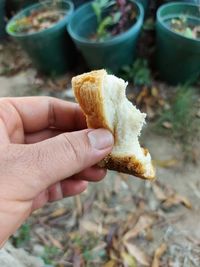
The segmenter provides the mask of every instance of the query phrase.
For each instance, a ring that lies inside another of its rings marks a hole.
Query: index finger
[[[87,128],[85,117],[80,108],[78,104],[50,97],[21,97],[17,98],[9,98],[9,102],[14,106],[20,116],[23,124],[24,130],[26,133],[30,133],[40,131],[47,128],[56,128],[63,131],[70,131],[79,130]]]

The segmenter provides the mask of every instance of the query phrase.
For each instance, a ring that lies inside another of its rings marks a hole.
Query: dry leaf
[[[116,265],[116,261],[112,260],[108,261],[105,265],[104,263],[103,267],[115,267]]]
[[[74,200],[75,198],[76,211],[78,216],[81,216],[82,214],[83,209],[81,200],[79,195],[75,196]]]
[[[97,254],[97,252],[102,250],[106,248],[107,245],[106,242],[101,241],[103,242],[100,241],[97,245],[96,247],[92,248],[91,252]]]
[[[160,259],[164,253],[165,253],[167,249],[167,245],[164,243],[162,243],[156,250],[154,254],[154,256],[153,261],[151,267],[163,267],[161,266],[160,265]]]
[[[178,194],[175,194],[173,195],[168,198],[167,199],[163,204],[164,208],[169,208],[175,205],[183,204],[186,207],[190,209],[192,208],[192,205],[188,198],[185,197]]]
[[[161,188],[162,187],[157,186],[159,185],[155,183],[152,183],[152,188],[155,195],[158,200],[163,201],[167,199],[167,197],[165,193]]]
[[[126,265],[124,266],[133,267],[137,267],[135,259],[130,255],[128,253],[124,252],[121,253],[121,257],[123,261],[123,263]]]
[[[145,233],[145,237],[147,241],[153,241],[154,237],[153,236],[153,232],[151,228],[147,228]]]
[[[171,129],[173,126],[170,122],[166,121],[162,123],[162,125],[164,128]]]
[[[56,209],[52,214],[51,212],[50,217],[53,218],[59,217],[63,215],[67,212],[67,209],[63,207]]]
[[[148,89],[145,87],[144,87],[136,98],[136,104],[139,105],[142,101],[142,99],[148,96]]]
[[[74,250],[74,254],[72,259],[73,265],[73,267],[82,267],[83,265],[83,261],[84,263],[80,249],[76,247]]]
[[[177,194],[176,196],[177,200],[178,198],[180,202],[186,207],[190,209],[192,208],[192,205],[189,199],[188,198]]]
[[[199,119],[200,117],[200,109],[196,112],[196,115]]]
[[[39,232],[40,231],[34,231],[34,232],[40,240],[42,243],[43,244],[46,246],[50,246],[52,244],[48,241],[51,241],[48,239],[47,238],[44,234]]]
[[[99,208],[102,212],[111,214],[112,212],[113,214],[116,210],[116,208],[111,208],[107,207],[106,203],[100,202],[94,202],[93,206],[94,204],[94,208],[95,207]]]
[[[109,256],[111,260],[117,261],[118,260],[118,256],[117,256],[115,251],[112,249],[110,249],[109,252]]]
[[[101,224],[97,224],[93,222],[89,221],[85,221],[87,220],[81,222],[81,227],[86,230],[86,231],[100,234],[105,235],[109,234],[108,233],[108,230],[104,228],[103,228]]]
[[[136,261],[145,266],[149,266],[150,262],[149,263],[149,258],[146,253],[139,248],[133,244],[126,242],[124,242],[124,244],[128,251],[130,255],[132,255],[136,260]]]
[[[166,103],[164,99],[158,99],[158,103],[161,107],[162,106],[166,105]]]
[[[144,230],[152,226],[155,220],[155,217],[152,216],[147,214],[144,214],[140,216],[134,228],[129,231],[124,235],[123,240],[125,241],[131,238],[134,238]]]
[[[196,196],[197,197],[200,199],[200,190],[198,188],[197,184],[193,183],[191,183],[191,180],[188,184],[191,188],[193,192]]]
[[[160,167],[164,168],[168,168],[174,166],[178,164],[178,160],[176,159],[170,159],[166,160],[153,160],[154,165]]]
[[[57,80],[56,82],[57,86],[57,90],[65,90],[67,87],[67,79],[65,78],[63,79]]]
[[[151,106],[147,105],[146,106],[146,112],[149,119],[153,119],[154,118],[156,114]]]
[[[64,249],[64,248],[60,241],[56,240],[51,234],[47,234],[47,235],[49,239],[53,245],[54,246],[62,250]]]
[[[151,90],[151,95],[156,98],[160,95],[159,94],[158,88],[154,87],[152,87]]]
[[[116,251],[118,251],[120,246],[120,240],[118,238],[114,237],[112,239],[112,248]]]

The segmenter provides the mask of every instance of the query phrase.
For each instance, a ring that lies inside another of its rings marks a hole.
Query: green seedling
[[[104,37],[109,37],[110,35],[107,30],[108,27],[111,26],[112,26],[119,22],[121,15],[118,11],[117,13],[116,13],[112,16],[108,16],[104,18],[101,22],[98,27],[97,32],[98,39],[101,39],[99,40],[106,38]]]
[[[111,6],[115,3],[115,1],[105,0],[96,0],[92,2],[92,7],[97,19],[98,24],[100,24],[102,20],[102,14],[104,11],[106,9]]]
[[[44,254],[42,256],[43,261],[44,259],[45,264],[54,264],[55,257],[58,256],[59,252],[60,254],[60,250],[57,247],[53,246],[45,246]]]
[[[184,36],[184,37],[191,38],[198,38],[198,32],[195,25],[193,26],[189,24],[188,19],[184,16],[180,16],[180,17],[172,19],[170,23],[170,26],[172,30]]]
[[[96,32],[92,35],[92,39],[99,41],[105,40],[122,32],[128,28],[130,23],[135,19],[136,15],[135,11],[132,7],[128,0],[117,0],[113,1],[107,0],[94,0],[92,3],[92,7],[94,12],[96,16],[97,24]]]
[[[129,66],[125,66],[122,68],[121,75],[124,79],[131,82],[135,85],[141,86],[142,85],[150,85],[151,83],[152,82],[150,68],[149,70],[147,60],[143,59],[137,59],[133,64]]]
[[[194,145],[197,140],[199,133],[200,127],[198,121],[199,120],[195,115],[195,109],[196,111],[195,105],[196,93],[195,89],[188,86],[179,86],[174,97],[171,101],[171,105],[170,109],[164,110],[161,114],[159,119],[157,123],[158,129],[162,129],[164,124],[166,122],[171,126],[167,129],[165,129],[172,137],[180,143],[183,153],[185,159],[191,159],[191,155]]]
[[[29,224],[25,224],[21,226],[21,227],[17,232],[12,238],[13,245],[18,248],[19,247],[23,247],[26,243],[30,241],[30,226]]]

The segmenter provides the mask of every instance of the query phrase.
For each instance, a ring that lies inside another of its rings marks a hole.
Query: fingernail
[[[91,146],[95,148],[96,149],[100,150],[105,149],[113,145],[114,144],[114,140],[113,136],[110,131],[103,129],[95,129],[97,130],[93,130],[88,133],[88,136]]]

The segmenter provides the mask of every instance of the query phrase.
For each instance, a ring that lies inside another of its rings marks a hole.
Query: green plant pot
[[[5,22],[5,0],[1,0],[0,3],[0,41],[2,41],[6,35],[5,26],[6,25]]]
[[[200,25],[200,15],[199,6],[187,3],[169,3],[171,4],[166,4],[160,7],[157,12],[157,21],[156,25],[157,41],[157,53],[156,57],[157,65],[161,78],[170,83],[173,84],[183,83],[193,81],[197,77],[200,72],[200,39],[193,39],[185,37],[171,30],[167,23],[171,22],[171,19],[179,17],[181,15],[185,15],[188,20],[192,23]]]
[[[200,0],[179,0],[179,2],[190,3],[200,5]]]
[[[109,40],[98,42],[100,41],[93,41],[88,38],[90,36],[96,31],[97,26],[97,22],[96,17],[93,11],[91,3],[85,4],[81,7],[75,11],[69,22],[68,27],[68,31],[70,35],[74,41],[77,47],[83,55],[90,69],[94,69],[105,68],[115,73],[124,65],[132,63],[135,57],[137,40],[143,24],[144,13],[142,5],[134,1],[132,1],[135,5],[137,13],[137,21],[125,32],[109,39]]]
[[[51,1],[43,1],[42,4],[36,4],[26,8],[19,13],[11,19],[7,25],[6,29],[8,34],[18,41],[22,47],[28,54],[32,60],[37,69],[45,74],[52,75],[59,75],[65,73],[71,66],[74,60],[74,47],[70,37],[69,36],[66,31],[66,25],[69,19],[73,12],[73,2],[65,0],[61,0],[58,5],[62,9],[66,12],[66,16],[61,20],[48,29],[40,31],[36,33],[15,33],[11,31],[11,27],[13,22],[18,19],[22,17],[27,16],[34,10],[40,9],[44,4],[50,5]]]

